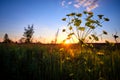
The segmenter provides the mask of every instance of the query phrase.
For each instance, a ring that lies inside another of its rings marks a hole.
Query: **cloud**
[[[80,5],[76,4],[72,5],[76,8],[80,8]]]
[[[98,0],[72,0],[66,1],[68,0],[63,0],[62,2],[62,6],[67,6],[67,7],[71,5],[76,8],[79,9],[77,8],[84,7],[86,9],[84,10],[90,11],[98,7],[99,5],[98,4]]]
[[[87,11],[90,11],[98,7],[98,4],[93,4],[95,5],[91,5],[86,8]]]
[[[72,5],[76,8],[80,8],[86,1],[87,0],[75,0],[75,4]]]
[[[85,2],[83,6],[90,6],[92,3],[93,2],[88,0],[86,3]]]
[[[61,6],[63,6],[64,8],[65,4],[65,0],[64,0],[61,2]]]
[[[68,5],[71,5],[72,3],[72,1],[68,2]]]

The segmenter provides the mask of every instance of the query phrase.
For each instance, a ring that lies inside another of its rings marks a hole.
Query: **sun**
[[[70,40],[67,40],[63,43],[66,44],[71,44]]]

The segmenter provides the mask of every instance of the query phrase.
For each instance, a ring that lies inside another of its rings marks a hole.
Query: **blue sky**
[[[26,27],[29,25],[35,24],[34,25],[34,30],[35,32],[33,36],[34,40],[35,40],[47,43],[54,39],[56,31],[58,30],[58,27],[61,30],[62,27],[65,26],[65,23],[60,20],[68,13],[75,12],[81,12],[86,9],[87,9],[87,6],[78,6],[80,5],[74,6],[75,3],[76,5],[75,1],[81,1],[79,0],[0,0],[0,40],[4,39],[3,38],[5,33],[8,33],[9,37],[13,40],[17,40],[18,41],[22,36],[23,38],[24,27]],[[116,32],[118,32],[119,37],[120,35],[120,21],[119,23],[120,15],[120,9],[119,11],[120,4],[120,0],[93,0],[96,1],[97,7],[94,7],[93,5],[93,9],[90,9],[96,14],[103,14],[107,17],[110,18],[110,22],[107,22],[103,25],[105,30],[108,31],[109,35],[109,36],[105,38],[112,40],[112,34],[114,34]],[[62,32],[60,31],[59,32],[59,39],[63,40],[61,39],[64,37],[61,37]],[[80,8],[75,8],[78,7]],[[119,40],[120,42],[120,39]]]

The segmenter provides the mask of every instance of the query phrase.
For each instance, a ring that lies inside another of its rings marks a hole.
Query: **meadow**
[[[1,75],[0,80],[46,80],[120,80],[120,44],[94,44],[93,43],[94,47],[85,47],[81,49],[79,45],[75,44],[74,45],[72,44],[18,44],[8,43],[10,44],[4,43],[0,43],[0,77]]]

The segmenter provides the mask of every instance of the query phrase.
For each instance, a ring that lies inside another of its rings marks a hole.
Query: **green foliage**
[[[31,39],[33,35],[34,32],[33,25],[32,26],[28,25],[28,27],[24,29],[25,31],[23,36],[25,37],[25,42],[27,43],[31,43]]]
[[[72,37],[75,36],[78,41],[79,41],[80,45],[84,45],[82,44],[88,42],[86,41],[91,41],[91,42],[95,41],[99,41],[99,35],[92,34],[96,32],[96,28],[98,27],[102,27],[102,23],[105,21],[109,21],[109,19],[104,17],[104,15],[97,15],[98,18],[95,19],[94,17],[94,13],[93,12],[89,12],[85,11],[82,13],[72,13],[65,15],[69,18],[63,18],[62,20],[66,22],[67,22],[67,29],[63,29],[63,32],[66,32],[68,35],[69,39],[74,38]],[[107,32],[105,31],[104,30],[102,34],[108,35],[107,34]],[[71,33],[73,33],[75,34],[72,34],[73,36],[71,36],[70,38]]]
[[[80,45],[73,45],[69,47],[66,47],[62,45],[49,45],[29,44],[0,44],[0,72],[1,76],[0,79],[8,80],[102,80],[100,79],[107,80],[119,80],[120,78],[119,74],[120,74],[119,70],[120,66],[119,61],[120,63],[120,45],[118,45],[118,48],[114,48],[114,46],[109,46],[105,44],[103,45],[95,45],[100,47],[95,47],[95,48],[92,52],[92,50],[88,48],[84,48],[84,51],[81,53],[79,53],[79,49],[78,46]]]

